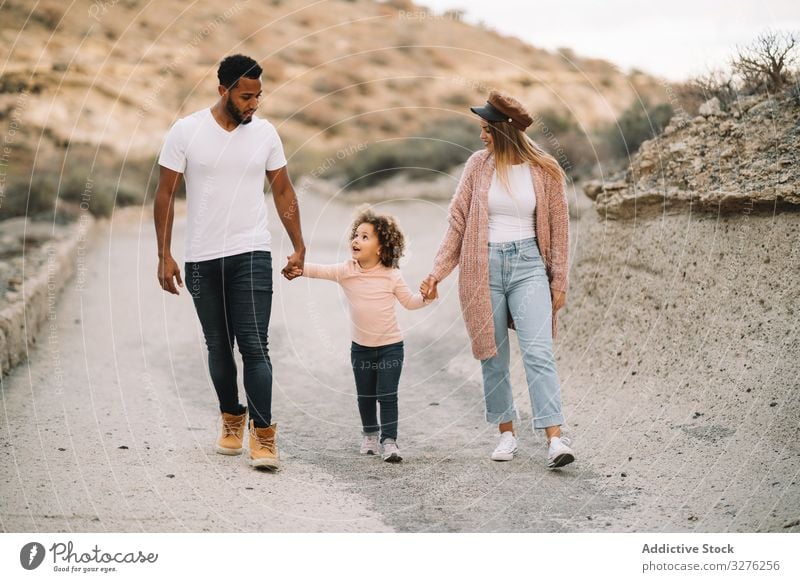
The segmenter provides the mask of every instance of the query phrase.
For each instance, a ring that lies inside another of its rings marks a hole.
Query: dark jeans
[[[400,342],[378,347],[366,347],[353,342],[351,348],[351,361],[355,379],[358,398],[358,406],[364,434],[381,433],[380,440],[381,444],[386,438],[397,439],[398,407],[398,387],[404,359],[404,343]],[[380,426],[378,425],[377,407],[380,402]]]
[[[219,400],[221,412],[238,415],[241,411],[237,383],[237,370],[233,350],[235,340],[243,361],[243,379],[250,415],[256,427],[266,427],[271,425],[272,368],[268,352],[268,327],[271,313],[272,291],[272,255],[266,251],[254,251],[211,260],[185,263],[187,285],[200,320],[208,350],[209,372]]]

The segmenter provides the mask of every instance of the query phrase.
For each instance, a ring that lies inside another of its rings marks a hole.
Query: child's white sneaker
[[[398,447],[395,440],[387,438],[383,443],[383,459],[385,462],[396,463],[402,461]]]
[[[379,449],[378,434],[367,434],[363,436],[362,443],[360,449],[360,455],[374,455],[378,454]]]
[[[500,435],[500,439],[497,446],[491,455],[491,459],[495,461],[511,461],[518,449],[517,444],[517,440],[512,431],[505,431]]]
[[[576,459],[573,451],[569,446],[571,443],[569,439],[565,437],[552,437],[548,449],[548,468],[557,468],[562,467],[571,463]]]

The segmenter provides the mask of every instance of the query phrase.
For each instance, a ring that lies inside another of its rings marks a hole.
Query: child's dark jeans
[[[404,359],[404,345],[401,341],[396,343],[377,347],[366,347],[353,342],[351,348],[351,359],[358,397],[358,406],[364,434],[372,434],[380,432],[380,440],[382,444],[386,438],[397,440],[398,406],[398,387]],[[380,425],[378,424],[377,406],[380,402]]]

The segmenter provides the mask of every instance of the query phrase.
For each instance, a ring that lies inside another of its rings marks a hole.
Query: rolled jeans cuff
[[[512,407],[511,409],[501,413],[486,411],[486,421],[491,424],[500,424],[513,421],[519,418],[516,408]]]
[[[565,424],[563,414],[557,413],[546,416],[533,419],[533,429],[542,429],[547,428],[553,426],[560,426]]]

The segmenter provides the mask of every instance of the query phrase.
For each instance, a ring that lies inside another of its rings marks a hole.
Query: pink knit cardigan
[[[485,149],[473,154],[467,161],[460,181],[449,207],[449,226],[435,258],[431,275],[440,282],[459,265],[459,295],[463,317],[471,340],[473,354],[476,359],[483,360],[496,355],[496,350],[489,284],[488,243],[488,193],[495,166],[494,156]],[[534,215],[537,244],[545,265],[551,289],[566,292],[568,283],[569,216],[563,181],[556,181],[540,167],[531,165],[531,172],[536,199]],[[557,313],[552,313],[552,334],[556,335]],[[514,327],[509,317],[509,327]]]

